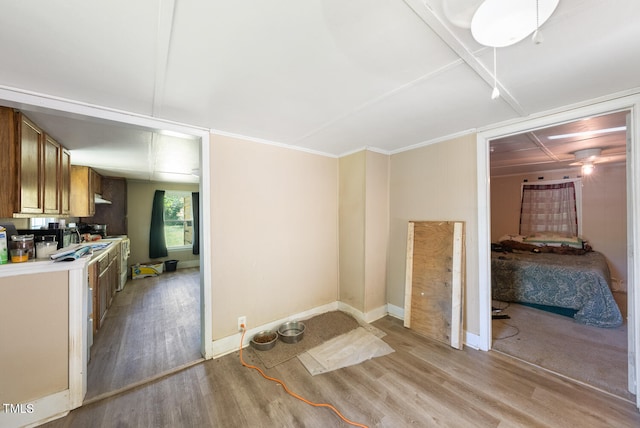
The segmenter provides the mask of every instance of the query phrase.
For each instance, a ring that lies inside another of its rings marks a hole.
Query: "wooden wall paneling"
[[[405,326],[423,335],[448,344],[460,350],[463,346],[462,335],[462,317],[464,286],[464,223],[449,221],[417,221],[408,223],[407,268],[405,291]]]
[[[97,204],[95,207],[95,212],[93,216],[92,223],[107,224],[107,231],[108,235],[128,235],[127,212],[127,184],[126,179],[115,177],[102,177],[101,181],[102,193],[102,197],[112,202],[109,204]]]

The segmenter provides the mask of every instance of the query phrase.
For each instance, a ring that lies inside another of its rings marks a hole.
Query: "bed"
[[[507,302],[517,302],[577,310],[573,318],[580,323],[599,327],[612,328],[620,326],[623,322],[621,313],[613,297],[610,287],[610,272],[604,255],[594,250],[578,255],[522,251],[505,252],[501,251],[492,251],[491,277],[492,281],[492,299]]]

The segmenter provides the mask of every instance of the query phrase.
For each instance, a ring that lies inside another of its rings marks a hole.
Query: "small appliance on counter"
[[[107,238],[107,225],[105,224],[78,223],[78,230],[81,235],[87,234],[94,235],[98,235],[103,238]]]
[[[40,229],[19,229],[17,232],[22,235],[33,235],[36,242],[47,241],[57,241],[57,250],[80,242],[80,236],[78,232],[78,229],[70,227],[66,227],[64,228]],[[48,246],[52,244],[47,244]]]

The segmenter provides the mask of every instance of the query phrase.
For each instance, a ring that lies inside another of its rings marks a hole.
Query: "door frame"
[[[0,86],[0,99],[7,105],[19,109],[28,106],[45,112],[78,119],[95,118],[138,127],[154,131],[170,131],[192,136],[200,139],[200,178],[199,182],[200,200],[200,291],[201,297],[200,310],[201,332],[201,354],[206,359],[213,359],[212,307],[211,300],[212,292],[211,269],[210,257],[212,253],[211,234],[211,199],[210,142],[211,134],[209,129],[197,127],[138,114],[79,102],[25,91],[17,89]],[[69,385],[78,395],[80,390],[83,398],[86,392],[87,363],[85,358],[82,376],[75,385]],[[72,405],[72,409],[79,406],[82,402]]]
[[[640,174],[640,154],[638,150],[633,150],[640,140],[640,95],[636,92],[606,99],[597,100],[531,117],[489,127],[479,130],[477,134],[477,184],[478,204],[479,314],[479,348],[486,351],[490,350],[492,345],[491,317],[490,226],[490,189],[489,142],[494,139],[526,132],[531,130],[574,121],[587,117],[625,110],[630,110],[630,127],[627,131],[627,215],[628,219],[627,242],[628,281],[627,285],[628,301],[628,316],[629,388],[636,396],[636,405],[640,410],[640,374],[637,369],[640,365],[640,328],[637,328],[638,312],[640,305],[640,293],[636,286],[636,278],[640,278],[640,259],[636,261],[633,249],[640,248]]]

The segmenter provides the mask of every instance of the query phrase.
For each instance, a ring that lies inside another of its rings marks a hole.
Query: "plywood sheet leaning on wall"
[[[405,326],[425,336],[448,344],[457,349],[462,349],[462,318],[464,283],[464,222],[444,221],[411,221],[408,225],[406,279],[405,290]]]

